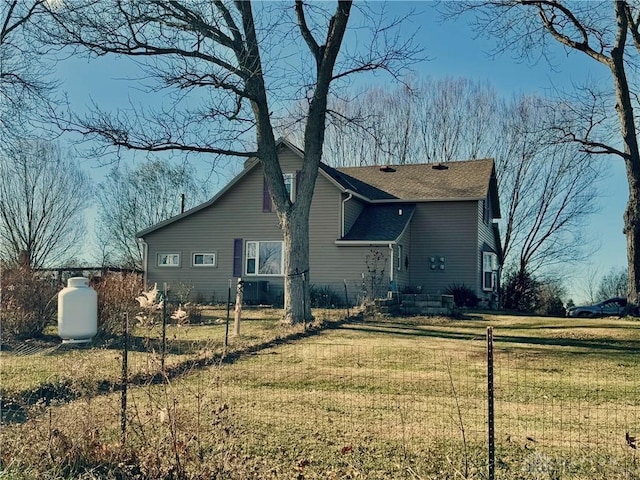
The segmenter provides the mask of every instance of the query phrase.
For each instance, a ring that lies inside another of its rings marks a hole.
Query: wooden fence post
[[[167,315],[167,297],[168,287],[167,283],[163,283],[162,304],[162,340],[161,363],[161,371],[164,376],[165,374],[165,368],[166,346],[166,337]]]
[[[235,337],[240,335],[240,325],[242,312],[243,294],[243,290],[244,282],[240,277],[238,280],[236,291],[235,317],[234,328],[234,333]]]

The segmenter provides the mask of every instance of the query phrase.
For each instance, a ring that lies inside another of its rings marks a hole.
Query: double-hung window
[[[294,202],[295,196],[295,178],[294,174],[290,173],[284,173],[283,175],[283,179],[285,187],[289,195],[291,202]]]
[[[498,262],[497,255],[492,252],[483,252],[482,260],[482,287],[484,291],[492,291],[497,288],[496,281],[498,266]]]
[[[283,269],[283,246],[281,241],[246,241],[245,270],[245,275],[282,275]]]

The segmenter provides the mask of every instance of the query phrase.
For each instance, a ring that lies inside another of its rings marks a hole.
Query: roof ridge
[[[349,166],[333,167],[325,163],[329,167],[339,171],[351,169],[377,168],[381,168],[386,166],[397,167],[427,166],[429,166],[440,164],[446,164],[446,165],[478,162],[489,162],[487,161],[495,162],[494,157],[485,157],[486,158],[444,161],[438,161],[415,163],[407,163],[399,164],[391,163],[368,165]]]

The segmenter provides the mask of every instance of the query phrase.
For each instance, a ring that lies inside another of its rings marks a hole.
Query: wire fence
[[[27,427],[51,448],[53,431],[73,433],[75,429],[100,432],[103,447],[121,432],[119,444],[147,453],[156,460],[145,460],[147,478],[162,478],[171,470],[180,478],[365,478],[638,479],[640,470],[636,437],[640,432],[640,378],[637,351],[612,346],[603,352],[586,343],[570,349],[545,344],[525,349],[509,345],[502,337],[491,360],[484,335],[455,335],[441,332],[434,340],[411,326],[400,335],[386,335],[366,320],[357,326],[302,334],[264,343],[248,329],[242,349],[224,354],[223,325],[218,325],[219,338],[202,344],[189,339],[189,330],[173,328],[166,333],[167,345],[142,341],[127,342],[128,354],[99,349],[90,355],[101,364],[88,366],[88,349],[64,358],[69,369],[97,369],[103,386],[92,385],[90,394],[49,401],[39,405],[41,417],[48,412],[48,419]],[[43,358],[63,357],[64,349],[59,349]],[[493,364],[493,384],[489,384],[488,371]],[[210,472],[212,477],[198,477],[194,472]],[[101,369],[111,373],[107,383]],[[120,368],[126,381],[118,381]],[[492,389],[493,405],[487,396]]]
[[[339,449],[365,448],[374,445],[401,452],[419,465],[421,455],[438,445],[457,458],[457,470],[463,478],[471,478],[474,471],[483,478],[518,478],[525,473],[535,478],[638,478],[640,472],[634,435],[640,430],[640,391],[637,380],[613,377],[602,371],[586,371],[580,376],[564,377],[555,366],[549,367],[543,363],[525,363],[511,355],[498,354],[495,366],[495,420],[493,441],[496,449],[494,475],[490,474],[486,352],[481,347],[462,352],[433,349],[418,350],[377,345],[367,347],[337,344],[312,343],[263,353],[233,366],[220,368],[217,399],[236,407],[249,424],[259,423],[267,432],[297,432],[302,440],[312,431],[322,440],[320,449],[330,444]]]

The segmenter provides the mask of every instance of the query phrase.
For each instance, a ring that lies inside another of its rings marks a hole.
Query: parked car
[[[623,316],[627,303],[627,299],[622,297],[614,297],[589,306],[578,306],[567,309],[567,316],[572,317],[592,317],[615,316]]]

